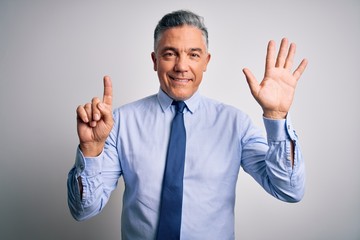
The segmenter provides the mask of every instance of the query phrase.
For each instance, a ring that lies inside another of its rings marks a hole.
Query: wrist
[[[84,157],[96,157],[100,155],[103,150],[105,143],[100,143],[96,142],[94,143],[80,143],[79,145],[80,149],[83,154]]]
[[[264,111],[263,114],[264,117],[270,119],[286,119],[287,113],[288,112],[274,111]]]

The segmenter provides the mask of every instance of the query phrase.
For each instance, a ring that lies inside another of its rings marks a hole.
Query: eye
[[[173,52],[167,51],[169,52],[165,52],[162,56],[166,58],[170,58],[175,56],[175,53]]]
[[[193,58],[200,58],[200,54],[193,52],[194,53],[190,53],[190,57]]]

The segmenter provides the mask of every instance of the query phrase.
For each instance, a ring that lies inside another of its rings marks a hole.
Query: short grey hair
[[[206,48],[208,48],[208,32],[206,27],[204,23],[204,18],[190,11],[186,10],[179,10],[167,14],[159,21],[155,29],[154,34],[154,51],[158,50],[157,49],[158,43],[163,33],[167,30],[171,28],[178,27],[186,25],[195,27],[201,30],[203,36],[206,44]]]

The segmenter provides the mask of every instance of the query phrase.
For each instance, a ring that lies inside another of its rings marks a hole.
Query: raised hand
[[[260,84],[257,81],[255,77],[249,69],[245,68],[243,70],[252,94],[262,108],[264,113],[264,117],[276,119],[280,119],[285,118],[293,101],[296,86],[297,82],[307,66],[307,60],[303,59],[300,64],[294,72],[292,72],[293,61],[296,49],[296,45],[292,42],[289,48],[288,40],[283,37],[277,57],[276,56],[276,51],[275,42],[271,40],[268,45],[264,78]]]
[[[109,135],[114,123],[113,119],[112,110],[112,85],[110,77],[105,76],[103,80],[104,84],[104,88],[103,99],[101,102],[99,98],[95,97],[92,99],[91,103],[87,103],[83,105],[78,106],[77,111],[77,128],[80,144],[80,148],[85,156],[90,157],[94,157],[99,155],[104,147],[105,141]]]

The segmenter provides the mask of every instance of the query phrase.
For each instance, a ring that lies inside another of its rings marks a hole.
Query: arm
[[[108,200],[110,193],[116,186],[118,177],[120,176],[120,168],[114,142],[115,136],[109,136],[114,124],[112,112],[112,89],[110,77],[104,77],[104,94],[102,103],[98,98],[93,98],[92,102],[84,105],[77,108],[77,129],[80,143],[77,151],[75,165],[68,174],[68,201],[71,212],[75,219],[82,220],[92,216],[100,212],[102,208]]]
[[[277,58],[275,55],[275,45],[274,41],[270,41],[268,45],[264,78],[259,84],[254,76],[248,68],[242,69],[245,75],[252,94],[263,110],[264,121],[268,139],[267,143],[262,141],[258,133],[254,134],[252,130],[248,131],[247,135],[243,140],[244,146],[242,164],[244,170],[253,176],[255,180],[261,184],[267,192],[284,201],[295,202],[300,201],[304,193],[305,173],[305,169],[296,134],[292,128],[290,121],[286,119],[293,100],[297,82],[307,66],[307,60],[303,59],[297,69],[291,73],[296,47],[294,43],[288,45],[288,41],[285,37],[281,43],[279,52]]]
[[[271,119],[285,119],[293,101],[296,85],[307,65],[307,60],[303,59],[297,69],[293,72],[291,72],[294,57],[296,49],[296,45],[292,43],[288,47],[288,40],[283,37],[277,58],[275,55],[275,41],[270,41],[268,45],[267,52],[264,78],[260,84],[257,81],[255,77],[249,69],[245,68],[243,70],[252,94],[263,110],[263,117]],[[292,165],[294,160],[293,152],[294,144],[292,141],[291,146],[292,151],[291,158]]]
[[[249,174],[271,195],[283,201],[290,202],[297,202],[301,200],[304,194],[305,180],[305,167],[297,137],[289,119],[275,120],[263,118],[267,133],[267,142],[262,136],[262,132],[250,122],[243,124],[249,124],[245,134],[242,138],[242,155],[241,164],[245,172]],[[290,158],[291,153],[294,157],[294,162],[292,166]],[[294,153],[290,150],[292,141],[294,145]]]
[[[113,139],[117,136],[116,135],[114,130],[106,142],[103,152],[98,157],[85,157],[79,147],[77,150],[75,164],[69,173],[67,182],[68,192],[68,203],[71,214],[75,219],[79,221],[87,219],[101,212],[109,199],[112,191],[116,188],[118,180],[122,173]]]

